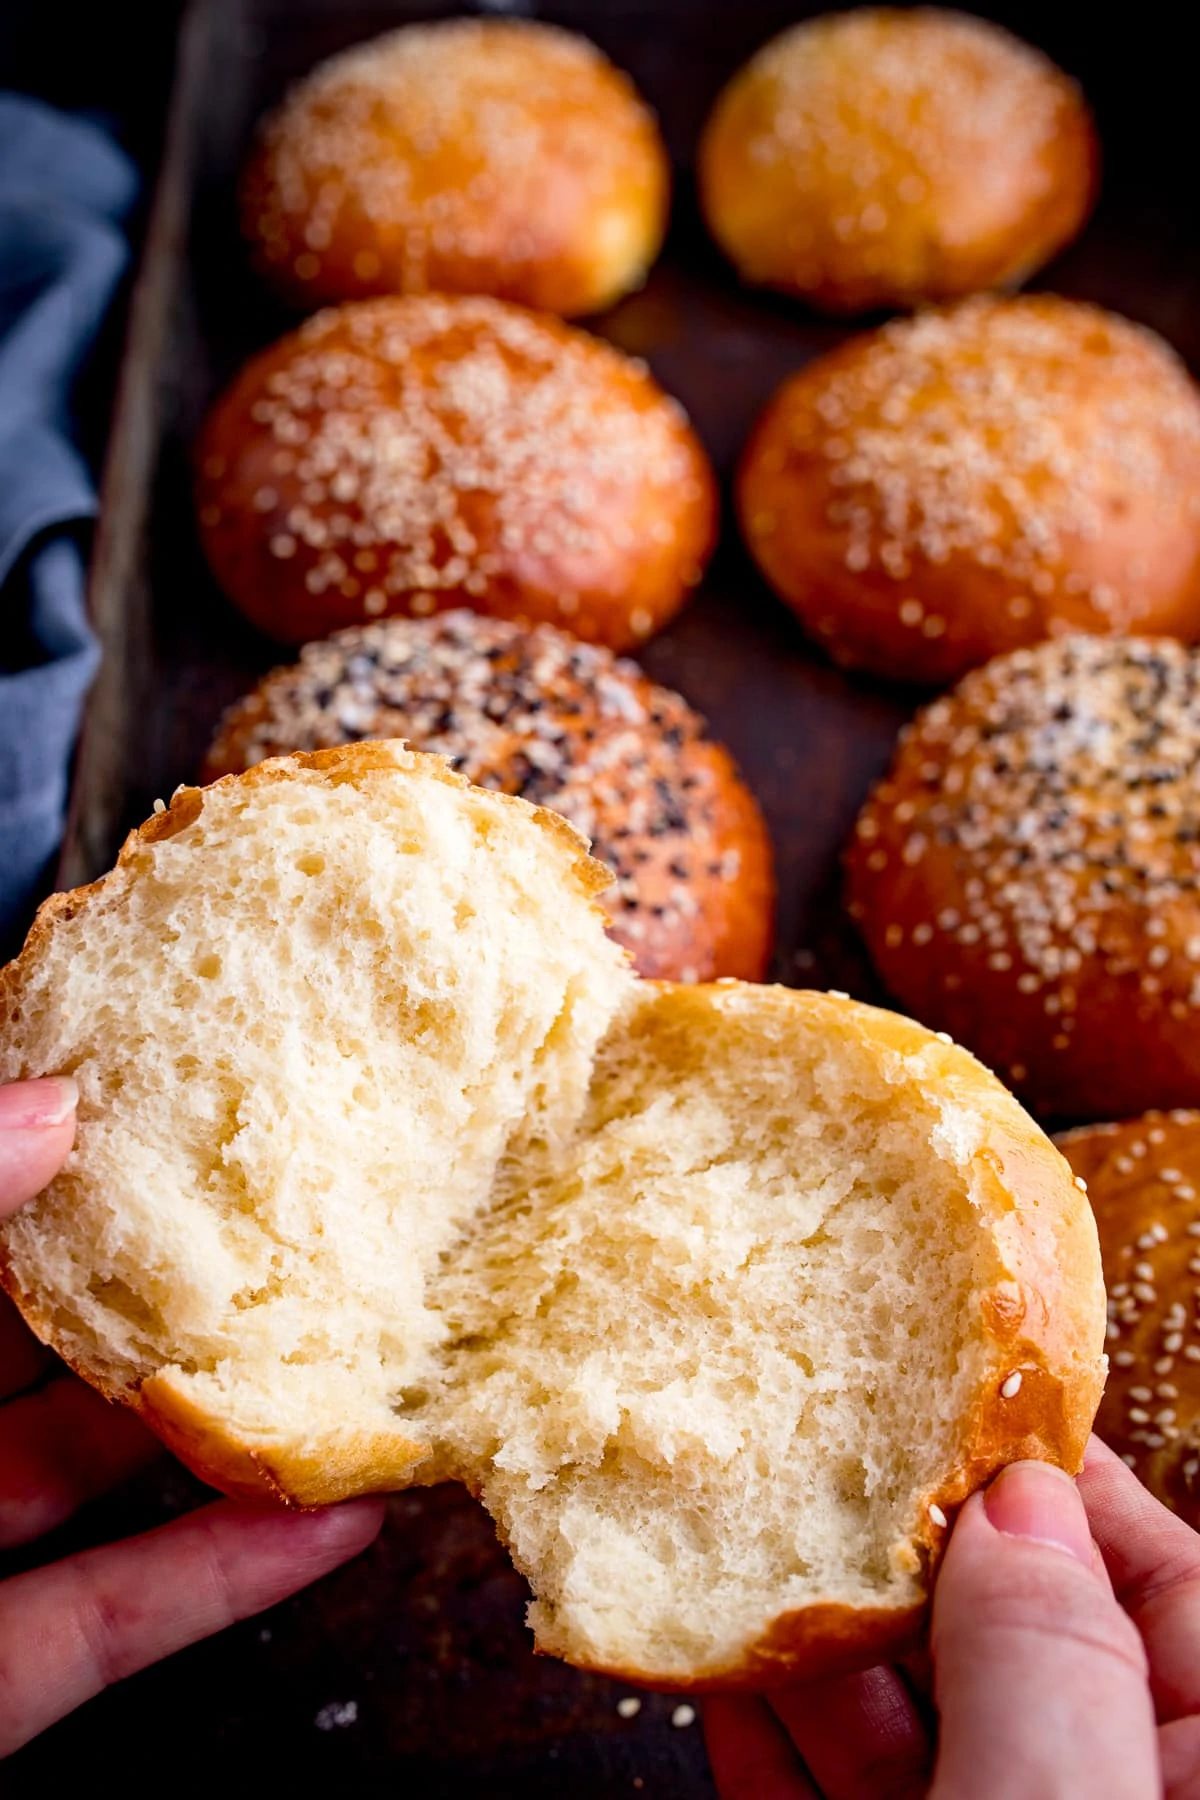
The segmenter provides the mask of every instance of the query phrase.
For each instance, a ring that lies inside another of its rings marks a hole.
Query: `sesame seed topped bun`
[[[866,802],[848,853],[848,902],[887,985],[915,1015],[959,1038],[1042,1112],[1070,1119],[1122,1117],[1148,1108],[1200,1105],[1200,654],[1171,641],[1074,636],[996,659],[920,714],[904,734],[891,770]]]
[[[726,750],[708,737],[704,722],[677,693],[652,683],[635,665],[547,626],[531,629],[461,611],[426,620],[391,619],[304,646],[298,665],[274,671],[225,715],[202,776],[208,782],[292,751],[331,748],[363,739],[403,737],[416,748],[446,756],[472,783],[529,800],[564,816],[591,840],[594,855],[614,871],[617,881],[600,896],[614,938],[628,949],[640,974],[671,980],[763,979],[771,951],[774,898],[771,845],[761,813]]]
[[[1200,394],[1176,355],[1154,334],[1094,307],[1041,294],[1012,300],[978,299],[865,333],[791,377],[769,403],[745,452],[738,481],[739,512],[747,543],[769,582],[837,661],[917,683],[945,683],[989,657],[1062,631],[1161,633],[1188,639],[1200,636]]]
[[[702,571],[716,531],[716,482],[680,406],[657,386],[643,364],[556,319],[485,297],[426,296],[366,301],[324,311],[250,361],[213,409],[198,445],[197,503],[202,539],[217,580],[254,623],[279,640],[298,642],[389,613],[425,615],[459,606],[498,616],[565,624],[576,636],[621,650],[647,638],[679,610]]]
[[[747,280],[798,294],[835,313],[946,299],[1023,279],[1076,234],[1090,210],[1096,189],[1098,151],[1088,111],[1076,86],[1042,54],[986,21],[936,9],[867,8],[805,21],[768,43],[730,82],[718,100],[702,140],[699,167],[702,201],[712,232]]]
[[[1152,1112],[1132,1121],[1086,1128],[1063,1135],[1059,1145],[1086,1188],[1098,1226],[1108,1297],[1109,1376],[1096,1424],[1097,1432],[1163,1502],[1200,1529],[1200,1112]]]
[[[331,58],[297,86],[266,124],[242,182],[243,227],[267,276],[301,305],[431,290],[489,293],[569,316],[599,310],[642,282],[664,236],[670,185],[669,164],[652,114],[629,81],[586,39],[550,25],[518,20],[457,19],[403,27]]]

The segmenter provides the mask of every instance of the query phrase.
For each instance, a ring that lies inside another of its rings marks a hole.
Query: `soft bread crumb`
[[[833,997],[731,983],[694,989],[637,981],[608,939],[594,896],[604,877],[563,820],[464,783],[438,761],[383,742],[277,760],[204,791],[184,790],[129,841],[113,876],[46,904],[20,960],[0,977],[0,1079],[70,1072],[81,1090],[77,1147],[60,1178],[0,1232],[0,1275],[37,1330],[95,1383],[137,1406],[190,1465],[231,1492],[309,1503],[454,1476],[482,1495],[538,1595],[530,1615],[542,1649],[652,1685],[765,1683],[825,1669],[831,1653],[878,1661],[918,1625],[947,1512],[1005,1459],[1037,1454],[1077,1468],[1103,1376],[1104,1309],[1094,1225],[1064,1162],[1000,1086],[964,1052],[906,1021]]]
[[[628,977],[590,895],[604,877],[584,864],[583,842],[552,816],[447,778],[440,762],[384,745],[382,754],[326,753],[326,767],[266,763],[264,780],[217,783],[182,830],[127,848],[122,869],[85,909],[59,919],[8,1013],[6,1075],[50,1067],[75,1075],[81,1093],[78,1149],[39,1204],[8,1226],[4,1246],[24,1290],[54,1296],[53,1331],[65,1354],[121,1393],[166,1366],[253,1438],[302,1436],[322,1416],[394,1432],[391,1396],[410,1381],[441,1329],[423,1299],[425,1280],[459,1221],[484,1201],[510,1135],[569,1128],[585,1094],[593,1048]]]
[[[987,1350],[972,1339],[973,1297],[1003,1275],[986,1210],[973,1207],[966,1173],[979,1136],[921,1085],[922,1065],[881,1067],[877,1053],[748,987],[638,995],[601,1047],[581,1134],[544,1181],[516,1189],[478,1219],[430,1288],[447,1321],[440,1381],[411,1423],[440,1450],[447,1470],[478,1483],[520,1566],[538,1577],[532,1623],[544,1648],[581,1645],[599,1666],[651,1666],[676,1676],[732,1663],[770,1615],[822,1600],[904,1606],[920,1599],[921,1569],[912,1552],[926,1495],[957,1460]],[[940,1296],[936,1329],[929,1315],[931,1288]]]

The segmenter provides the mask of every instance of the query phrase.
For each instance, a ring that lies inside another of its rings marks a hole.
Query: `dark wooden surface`
[[[532,1657],[522,1621],[523,1592],[478,1508],[451,1490],[399,1497],[377,1549],[310,1592],[96,1701],[8,1764],[6,1792],[40,1797],[103,1759],[184,1787],[276,1784],[301,1793],[523,1796],[710,1795],[698,1729],[671,1725],[673,1703],[648,1696],[634,1721],[620,1720],[615,1703],[625,1689]],[[82,880],[110,862],[120,832],[194,771],[220,708],[277,656],[214,591],[197,550],[188,501],[187,448],[208,399],[244,355],[288,325],[247,273],[232,220],[232,179],[255,115],[318,57],[397,21],[459,8],[333,0],[198,0],[186,29],[186,62],[135,308],[133,339],[116,416],[92,594],[109,651],[85,740],[64,875]],[[919,695],[841,676],[818,657],[760,582],[739,545],[727,505],[723,544],[693,605],[643,656],[651,673],[681,689],[732,746],[765,808],[778,849],[781,895],[777,977],[874,996],[870,975],[838,908],[837,853],[864,793]],[[742,292],[700,228],[688,173],[699,123],[721,80],[770,32],[809,9],[773,0],[563,0],[537,13],[589,31],[636,79],[659,110],[678,170],[678,190],[668,250],[646,288],[594,323],[617,344],[644,357],[687,406],[726,483],[751,419],[781,376],[841,337],[842,330],[782,300]],[[1039,283],[1115,307],[1161,330],[1196,366],[1200,359],[1200,243],[1193,196],[1192,77],[1166,5],[1110,20],[1099,9],[1042,4],[991,10],[1081,76],[1097,109],[1106,151],[1105,199],[1086,235]],[[189,1479],[168,1470],[98,1507],[37,1555],[148,1525],[197,1498]],[[326,1708],[354,1702],[354,1721],[321,1729]],[[120,32],[120,7],[104,16]]]

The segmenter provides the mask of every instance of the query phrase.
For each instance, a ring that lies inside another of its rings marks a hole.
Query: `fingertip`
[[[1048,1546],[1065,1553],[1092,1570],[1092,1540],[1084,1506],[1075,1481],[1060,1468],[1040,1461],[1019,1461],[1002,1469],[983,1494],[983,1505],[989,1524],[1002,1535]]]
[[[50,1122],[7,1126],[0,1118],[0,1217],[6,1217],[30,1201],[52,1181],[72,1148],[75,1135],[75,1115],[73,1109],[63,1117]]]
[[[383,1526],[386,1516],[386,1499],[382,1496],[364,1496],[323,1509],[313,1516],[321,1521],[321,1528],[330,1544],[342,1541],[363,1548],[375,1540]]]
[[[358,1553],[376,1538],[385,1519],[386,1503],[382,1497],[368,1496],[325,1507],[293,1510],[236,1502],[219,1503],[213,1512],[230,1521],[264,1546],[276,1549],[293,1562],[303,1559],[333,1565]]]
[[[0,1085],[0,1131],[36,1130],[61,1124],[72,1118],[78,1105],[79,1091],[76,1081],[70,1076],[47,1076]]]

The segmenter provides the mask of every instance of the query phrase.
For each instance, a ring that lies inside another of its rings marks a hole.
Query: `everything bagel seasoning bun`
[[[565,315],[595,312],[641,284],[665,234],[670,184],[669,164],[652,114],[628,79],[586,39],[548,24],[501,19],[457,19],[400,28],[333,57],[296,86],[266,123],[241,183],[243,228],[270,280],[303,308],[391,293],[450,292],[490,294]]]
[[[50,1188],[0,1230],[3,1281],[35,1328],[100,1388],[138,1409],[195,1470],[233,1493],[318,1504],[356,1493],[457,1478],[482,1498],[537,1594],[530,1618],[543,1650],[659,1686],[760,1685],[878,1660],[919,1630],[952,1509],[1007,1460],[1035,1455],[1077,1469],[1103,1379],[1104,1306],[1094,1222],[1064,1160],[1004,1089],[964,1052],[905,1020],[834,997],[733,983],[688,988],[640,981],[627,970],[591,900],[601,875],[568,825],[520,800],[470,787],[438,761],[377,742],[267,762],[204,790],[187,789],[129,840],[112,875],[43,907],[22,955],[0,980],[0,1079],[70,1071],[81,1091],[75,1151]]]
[[[254,624],[278,640],[299,642],[388,614],[427,615],[461,605],[496,616],[562,624],[579,637],[623,650],[651,636],[683,607],[716,539],[717,497],[711,468],[678,403],[664,394],[641,363],[558,320],[480,297],[420,296],[364,302],[325,311],[250,361],[209,414],[197,451],[197,508],[202,541],[217,581]]]
[[[833,313],[912,305],[1019,282],[1076,235],[1095,196],[1098,150],[1088,111],[1075,84],[1037,51],[984,20],[938,9],[863,8],[805,21],[772,40],[737,73],[719,97],[700,144],[699,174],[702,203],[712,232],[747,280],[792,292]]]
[[[746,541],[767,580],[836,661],[906,681],[942,685],[996,654],[1066,631],[1159,633],[1187,640],[1200,636],[1200,394],[1180,360],[1156,335],[1099,309],[1045,294],[1010,300],[980,299],[885,325],[816,360],[785,382],[763,412],[744,454],[737,481],[738,511]]]
[[[1108,1296],[1110,1372],[1096,1423],[1096,1430],[1162,1502],[1200,1529],[1200,1112],[1150,1113],[1122,1124],[1087,1127],[1061,1136],[1059,1145],[1086,1188],[1098,1227]]]
[[[924,711],[903,734],[892,768],[866,802],[848,852],[848,901],[885,983],[905,1007],[964,1042],[1041,1112],[1065,1119],[1128,1116],[1151,1105],[1186,1106],[1200,1099],[1200,653],[1169,640],[1072,637],[997,658]]]
[[[727,751],[709,737],[703,720],[674,692],[650,682],[636,665],[546,626],[529,629],[462,611],[426,620],[388,620],[303,647],[297,666],[275,670],[225,715],[207,759],[202,779],[210,781],[294,750],[314,750],[371,738],[402,737],[415,748],[446,756],[467,779],[495,791],[517,794],[563,815],[591,840],[592,851],[617,877],[601,898],[613,931],[642,975],[686,981],[764,977],[771,952],[774,905],[773,858],[765,822]]]

